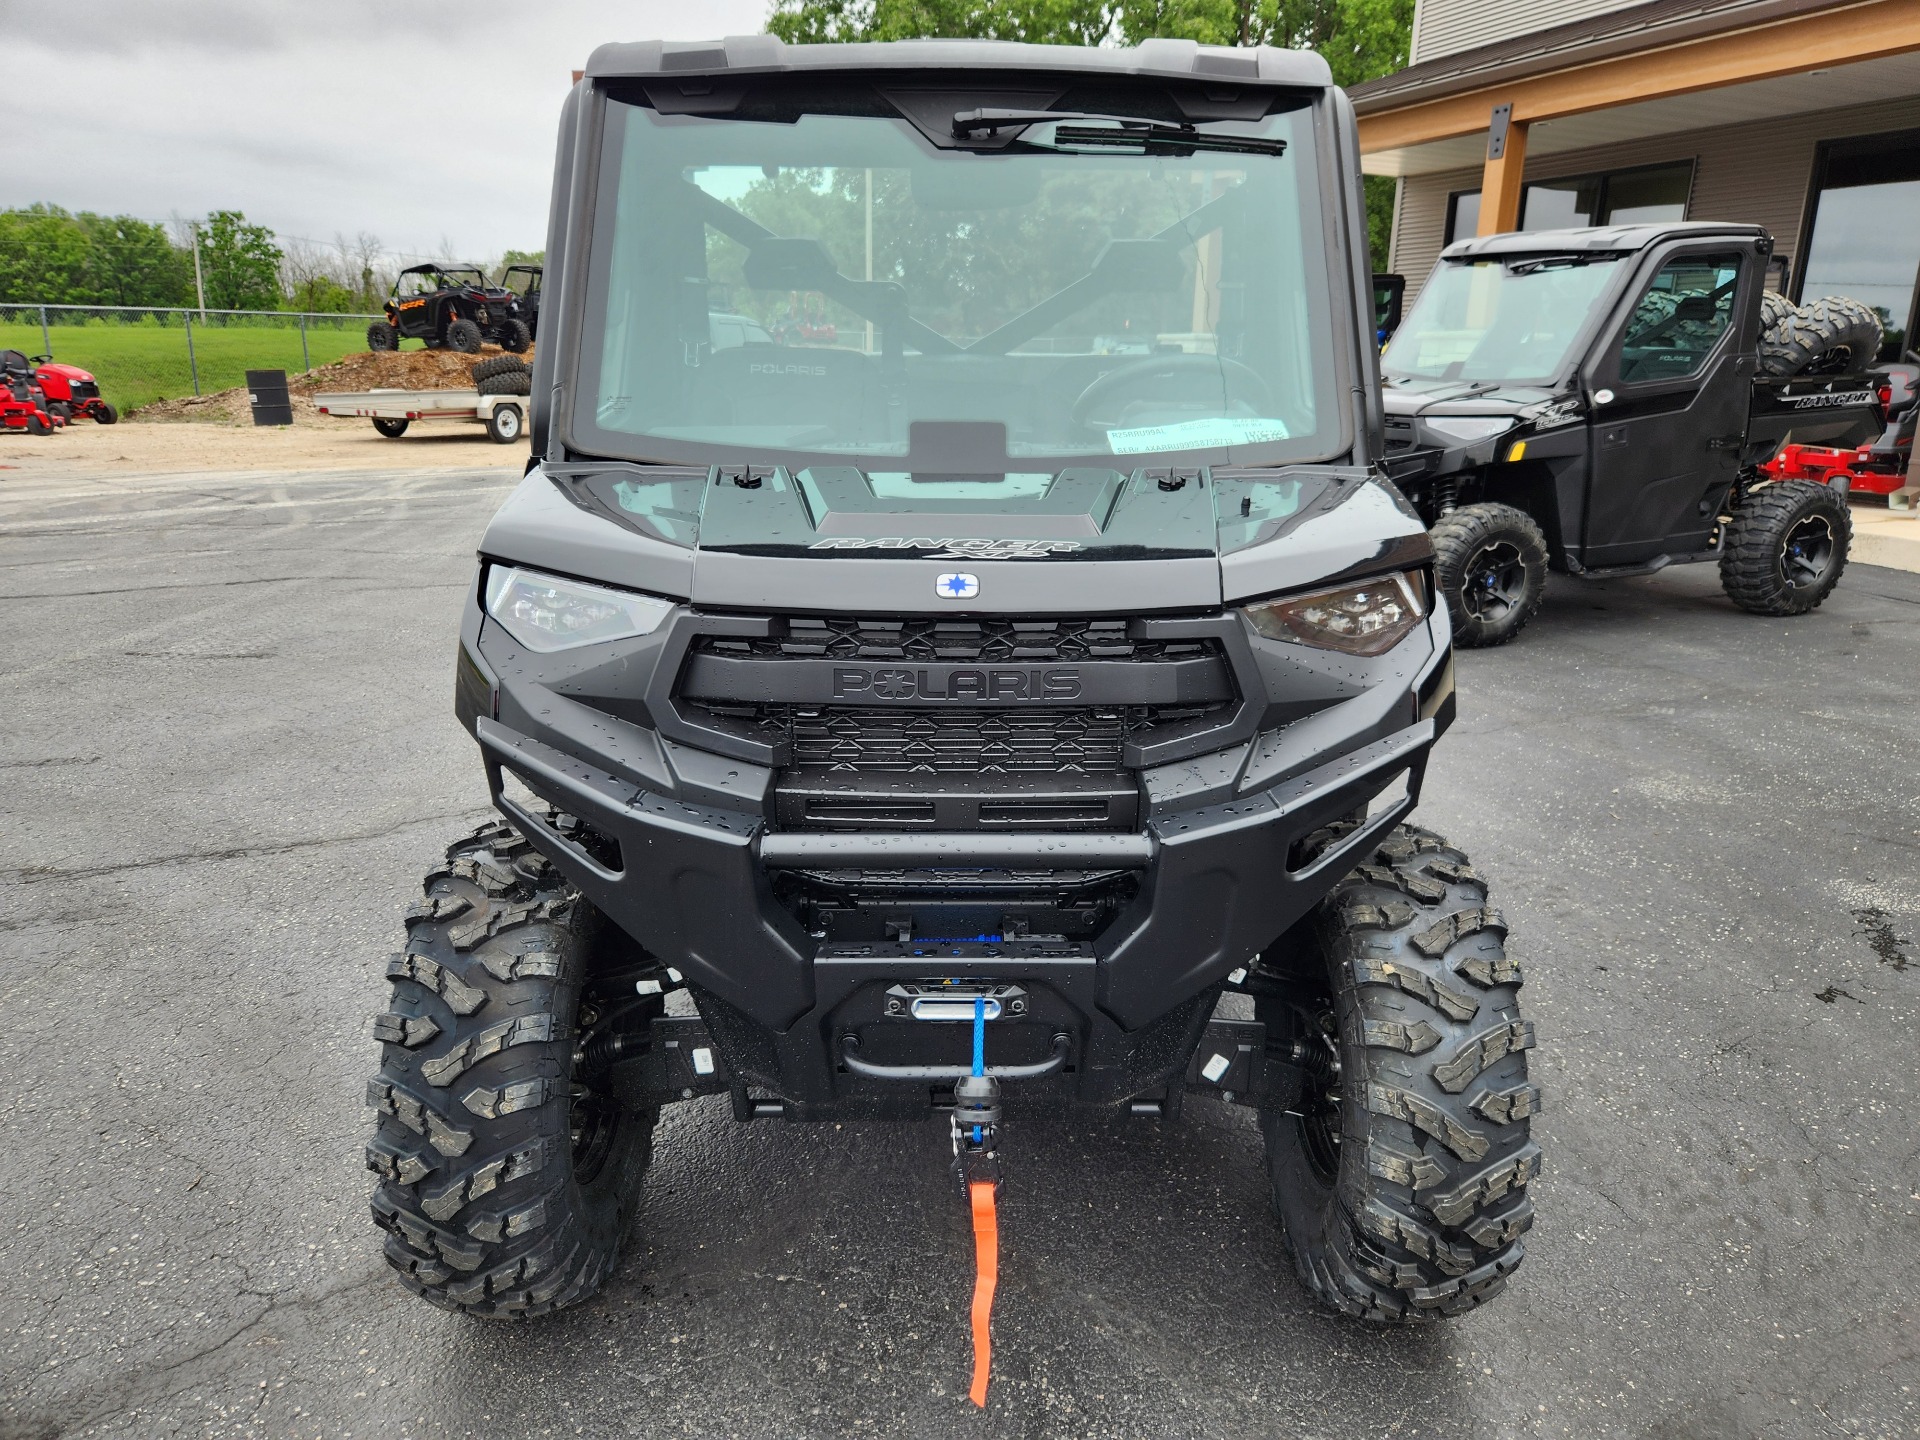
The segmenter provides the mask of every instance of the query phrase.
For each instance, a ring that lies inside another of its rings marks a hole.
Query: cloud
[[[437,254],[444,239],[476,258],[543,244],[558,116],[574,70],[600,42],[649,38],[694,39],[761,30],[769,0],[635,0],[617,7],[586,0],[408,0],[329,0],[323,5],[270,0],[91,0],[79,7],[0,0],[0,34],[6,37],[11,152],[58,158],[54,163],[0,169],[0,207],[40,202],[155,219],[233,207],[284,235],[326,240],[338,233],[372,232],[394,251]]]

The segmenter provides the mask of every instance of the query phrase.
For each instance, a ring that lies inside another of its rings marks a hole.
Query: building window
[[[1520,229],[1527,231],[1592,226],[1666,222],[1684,220],[1692,183],[1693,164],[1685,163],[1529,182],[1523,192]]]
[[[1473,237],[1477,232],[1481,192],[1477,190],[1453,192],[1449,197],[1445,238],[1445,243],[1451,245],[1455,240]]]
[[[1528,231],[1685,220],[1693,177],[1693,162],[1664,165],[1530,182],[1524,186],[1519,230]],[[1446,244],[1473,236],[1477,230],[1481,191],[1452,192],[1448,204]]]
[[[1920,134],[1920,130],[1826,142],[1816,155],[1801,273],[1794,298],[1802,301],[1826,295],[1846,295],[1875,308],[1887,333],[1879,359],[1894,360],[1914,344],[1916,289],[1920,289]]]

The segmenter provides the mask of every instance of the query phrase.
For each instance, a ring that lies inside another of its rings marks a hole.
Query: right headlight
[[[671,601],[633,592],[620,591],[516,567],[494,566],[487,573],[486,612],[524,647],[542,653],[648,634],[658,628],[675,606]]]
[[[1280,597],[1243,608],[1257,632],[1269,638],[1365,656],[1382,654],[1409,633],[1426,614],[1423,578],[1415,572],[1402,572],[1300,595]]]

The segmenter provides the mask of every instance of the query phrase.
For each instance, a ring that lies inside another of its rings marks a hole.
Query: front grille
[[[1041,710],[928,710],[840,707],[706,705],[685,701],[688,709],[721,726],[783,748],[791,767],[816,771],[892,774],[1022,775],[1113,774],[1122,771],[1125,742],[1142,739],[1159,725],[1207,716],[1210,707],[1166,707],[1056,708]]]
[[[1221,654],[1218,642],[1211,639],[1133,639],[1125,619],[987,619],[983,620],[827,618],[787,617],[775,620],[770,637],[749,639],[709,635],[696,639],[695,653],[774,659],[883,660],[968,663],[1111,661],[1166,662]]]

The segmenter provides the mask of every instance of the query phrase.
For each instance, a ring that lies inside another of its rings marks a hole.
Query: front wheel
[[[1526,1051],[1535,1040],[1518,1007],[1519,969],[1504,953],[1505,923],[1464,854],[1430,832],[1403,825],[1390,834],[1320,907],[1306,951],[1261,964],[1283,983],[1259,1002],[1272,1035],[1304,1078],[1294,1110],[1263,1112],[1272,1195],[1303,1284],[1316,1297],[1353,1318],[1404,1325],[1471,1310],[1499,1293],[1525,1254],[1520,1238],[1534,1218],[1525,1187],[1539,1171],[1540,1151],[1528,1134],[1540,1093],[1527,1081]]]
[[[636,1200],[657,1112],[622,1102],[609,1064],[645,1037],[660,1001],[636,998],[633,973],[650,963],[509,826],[494,822],[448,850],[448,863],[426,877],[426,898],[409,910],[407,948],[387,962],[392,991],[388,1011],[374,1020],[383,1060],[367,1096],[379,1118],[366,1163],[381,1178],[372,1200],[373,1218],[387,1233],[385,1256],[407,1287],[440,1307],[486,1318],[523,1318],[562,1308],[590,1296],[612,1269]]]
[[[374,322],[367,327],[366,337],[369,350],[377,353],[398,351],[399,335],[395,326],[387,322]]]
[[[1436,581],[1450,611],[1456,642],[1464,648],[1491,647],[1511,641],[1536,613],[1544,596],[1549,551],[1544,534],[1530,516],[1515,507],[1492,502],[1461,506],[1440,517],[1430,531],[1435,554]]]
[[[101,425],[112,425],[116,423],[119,417],[116,407],[110,403],[103,400],[96,403],[92,408],[90,412],[94,420]]]
[[[1837,583],[1847,563],[1852,531],[1850,511],[1843,495],[1831,487],[1808,481],[1789,481],[1767,485],[1744,498],[1734,513],[1721,542],[1720,572],[1724,590],[1737,606],[1754,614],[1777,616],[1805,614],[1821,604]]]
[[[410,422],[403,418],[374,418],[372,422],[374,427],[379,434],[387,438],[399,438],[406,433]]]
[[[478,325],[470,319],[460,318],[454,320],[446,327],[445,338],[446,347],[461,353],[478,353],[482,347],[482,335]]]

